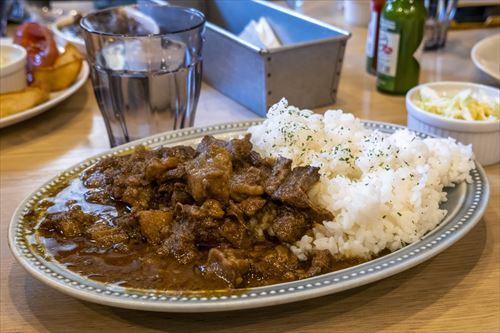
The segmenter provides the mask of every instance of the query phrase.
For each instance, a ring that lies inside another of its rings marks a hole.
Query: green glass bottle
[[[419,80],[420,66],[418,62],[415,58],[415,53],[420,50],[424,31],[424,25],[427,14],[422,0],[388,0],[384,6],[381,16],[378,45],[377,64],[377,88],[381,91],[393,94],[403,94],[413,87],[417,85]]]

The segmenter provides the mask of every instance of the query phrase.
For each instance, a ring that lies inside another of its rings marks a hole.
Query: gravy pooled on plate
[[[335,261],[328,251],[315,251],[307,261],[300,261],[287,247],[308,232],[313,224],[332,217],[329,213],[313,205],[308,198],[307,192],[319,179],[318,169],[310,166],[292,168],[290,160],[282,158],[275,160],[261,158],[252,148],[249,135],[241,139],[226,142],[206,135],[196,149],[186,146],[164,147],[152,150],[141,147],[129,155],[109,157],[91,167],[36,208],[32,214],[33,223],[38,221],[38,234],[48,253],[71,270],[95,280],[119,284],[125,287],[181,291],[212,290],[253,287],[301,279],[321,274],[353,264]]]

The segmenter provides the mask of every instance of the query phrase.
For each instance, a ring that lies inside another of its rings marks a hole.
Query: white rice
[[[333,221],[326,221],[313,227],[313,237],[306,236],[291,246],[292,251],[303,261],[313,249],[328,250],[335,258],[371,258],[385,249],[393,251],[418,240],[439,224],[447,212],[438,206],[447,199],[443,187],[470,180],[469,172],[474,166],[471,146],[465,146],[452,139],[421,139],[407,130],[400,130],[390,135],[366,129],[353,115],[337,110],[329,110],[323,115],[289,106],[285,98],[271,108],[264,123],[249,129],[255,149],[265,156],[281,156],[292,159],[294,166],[311,165],[320,167],[320,181],[310,190],[309,195],[313,202],[330,211],[334,216]]]

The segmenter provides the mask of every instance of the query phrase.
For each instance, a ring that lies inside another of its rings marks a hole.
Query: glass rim
[[[80,20],[79,25],[85,32],[103,36],[126,38],[158,37],[181,33],[189,31],[194,30],[202,26],[206,23],[206,19],[204,14],[200,11],[194,8],[189,7],[175,6],[164,5],[156,4],[143,4],[139,5],[135,4],[134,5],[122,6],[116,6],[96,11],[91,12],[86,15]],[[110,12],[117,9],[122,8],[135,8],[140,7],[149,7],[170,8],[179,9],[186,12],[190,12],[199,16],[202,21],[188,28],[176,30],[170,32],[162,33],[138,34],[121,34],[101,31],[90,28],[85,23],[88,18],[100,13],[106,12]]]

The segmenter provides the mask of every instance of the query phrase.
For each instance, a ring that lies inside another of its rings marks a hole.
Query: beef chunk
[[[139,186],[135,186],[127,186],[121,196],[121,200],[133,207],[140,209],[147,209],[150,205],[151,200],[153,196],[153,192],[152,188],[148,187]]]
[[[158,181],[162,182],[170,180],[181,180],[185,178],[186,176],[186,165],[184,164],[179,164],[176,168],[165,171],[162,175],[160,180]]]
[[[261,157],[260,154],[255,151],[252,151],[249,155],[248,159],[251,165],[257,167],[258,167],[269,176],[275,163],[275,159],[273,158]]]
[[[140,229],[141,233],[153,244],[159,244],[163,238],[170,230],[173,218],[173,212],[169,211],[155,210],[145,210],[137,213],[139,221]]]
[[[306,273],[305,277],[309,277],[317,275],[326,273],[330,271],[333,260],[332,256],[328,250],[318,250],[313,252],[313,255],[310,266]]]
[[[72,237],[77,236],[82,234],[82,225],[80,225],[77,221],[69,219],[64,218],[59,221],[57,228],[61,233],[67,237]]]
[[[267,180],[265,189],[267,193],[272,196],[273,193],[278,190],[279,186],[283,183],[291,171],[292,161],[286,158],[280,157],[273,166],[271,175]]]
[[[161,160],[163,164],[167,164],[167,166],[161,174],[156,178],[160,182],[164,182],[170,180],[179,180],[184,179],[186,175],[185,164],[196,156],[196,151],[192,147],[184,146],[176,146],[174,147],[162,148],[161,153]]]
[[[249,260],[244,257],[244,251],[241,250],[213,248],[209,250],[207,263],[204,269],[206,275],[212,278],[218,278],[223,280],[231,287],[238,287],[243,281],[242,277],[248,270],[250,266]]]
[[[192,225],[194,241],[197,246],[210,247],[215,246],[224,241],[219,234],[218,229],[223,222],[222,218],[225,213],[220,203],[215,200],[209,199],[204,202],[202,206],[190,205],[184,205],[178,204],[176,207],[176,215],[188,223]]]
[[[84,213],[79,205],[73,205],[69,207],[68,212],[62,212],[58,213],[48,214],[45,218],[41,226],[46,229],[54,229],[62,234],[67,237],[72,237],[79,236],[83,234],[87,226],[92,224],[96,219],[96,217],[92,215]]]
[[[272,225],[271,229],[274,234],[280,241],[288,243],[292,243],[300,239],[309,228],[310,224],[304,214],[296,210],[288,209],[284,210],[281,210],[277,218]]]
[[[111,196],[101,188],[97,188],[93,189],[92,188],[85,192],[84,197],[86,201],[93,203],[105,205],[109,205],[113,204],[113,200]]]
[[[144,171],[147,160],[153,156],[153,152],[147,150],[143,147],[138,147],[133,155],[127,156],[113,156],[111,165],[105,163],[96,166],[105,176],[107,185],[105,189],[109,192],[115,200],[119,200],[125,202],[134,207],[138,207],[147,208],[152,197],[152,189],[148,186],[149,182],[145,178]]]
[[[263,198],[259,196],[253,196],[255,197],[250,197],[242,201],[238,204],[238,206],[243,213],[247,216],[252,216],[256,214],[259,210],[263,208],[267,201]]]
[[[134,240],[142,243],[144,236],[141,232],[138,219],[136,215],[128,214],[124,214],[119,216],[113,220],[113,224],[121,229],[126,232],[130,240]]]
[[[86,229],[86,233],[90,238],[94,242],[99,246],[104,247],[108,247],[127,242],[129,238],[126,232],[120,228],[116,227],[110,226],[104,223],[96,223]]]
[[[224,203],[228,201],[229,197],[229,181],[232,171],[232,165],[229,153],[226,149],[214,145],[210,145],[207,150],[198,155],[197,157],[189,162],[186,167],[188,188],[190,193],[197,203],[201,203],[210,198],[216,199]]]
[[[178,204],[176,210],[176,214],[193,225],[193,232],[196,245],[207,247],[217,246],[219,244],[231,244],[233,247],[240,248],[250,244],[248,237],[247,230],[244,225],[232,218],[227,218],[223,219],[224,216],[234,216],[229,209],[225,212],[220,202],[212,199],[207,199],[202,206],[190,205],[184,205]]]
[[[310,166],[302,167],[297,167],[293,169],[290,169],[291,163],[289,160],[285,161],[281,158],[273,168],[272,175],[268,180],[266,187],[266,192],[274,199],[293,206],[301,208],[311,208],[311,203],[307,195],[307,193],[312,186],[319,180],[318,168]]]
[[[235,200],[240,201],[244,200],[247,196],[258,196],[264,193],[263,175],[259,168],[250,166],[250,167],[241,169],[236,173],[234,173],[230,180],[229,187],[231,193],[231,197]]]
[[[250,161],[250,155],[252,151],[252,144],[250,141],[251,136],[248,134],[242,139],[233,139],[228,142],[221,140],[215,138],[211,136],[204,136],[197,148],[197,153],[203,153],[207,151],[212,146],[216,146],[222,148],[226,148],[230,154],[231,158],[235,164],[243,164],[248,161]]]
[[[248,134],[242,139],[232,139],[225,145],[227,149],[230,153],[233,160],[234,161],[242,162],[248,160],[250,156],[252,149],[252,144],[250,141],[250,134]]]
[[[223,209],[223,207],[221,203],[216,200],[210,199],[208,199],[202,204],[201,209],[210,217],[219,219],[223,217],[225,213]]]
[[[170,157],[175,157],[178,161],[183,162],[193,159],[196,155],[196,150],[189,146],[185,146],[181,145],[179,146],[169,147],[165,147],[160,150],[161,155],[163,158]]]
[[[215,137],[211,136],[204,136],[201,141],[198,145],[196,149],[196,152],[200,154],[207,152],[209,147],[214,146],[212,145],[222,148],[226,146],[226,142],[223,140],[216,139]]]
[[[156,157],[151,158],[146,164],[145,171],[145,175],[146,179],[161,179],[164,174],[167,170],[170,170],[175,168],[179,165],[180,161],[177,157],[171,157],[169,156],[161,159]]]
[[[255,272],[262,277],[287,281],[297,279],[297,272],[300,267],[297,257],[286,247],[282,245],[275,246],[264,253],[252,267]]]
[[[219,228],[218,232],[221,237],[231,244],[234,248],[245,248],[251,246],[251,241],[249,237],[249,234],[245,226],[238,222],[232,219],[227,218]]]
[[[154,197],[153,189],[150,185],[150,181],[147,179],[145,171],[147,168],[148,163],[153,163],[158,151],[151,151],[141,146],[135,149],[134,154],[119,156],[114,156],[103,160],[85,171],[81,177],[86,187],[97,189],[101,189],[105,192],[115,201],[119,201],[124,202],[135,208],[144,209],[149,208],[151,201]],[[92,198],[93,193],[89,193],[89,198]]]
[[[194,237],[193,228],[190,224],[185,221],[177,221],[173,225],[170,235],[164,240],[158,251],[160,255],[170,256],[176,259],[180,264],[188,264],[193,262],[199,257],[199,253],[195,245],[195,241]]]
[[[176,209],[177,213],[182,215],[187,219],[193,221],[200,221],[208,217],[215,218],[222,218],[225,213],[221,204],[218,200],[208,199],[201,206],[191,205],[187,205],[177,204]]]

